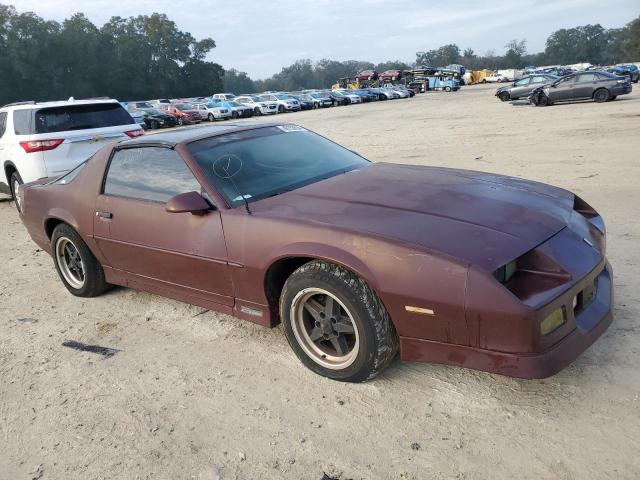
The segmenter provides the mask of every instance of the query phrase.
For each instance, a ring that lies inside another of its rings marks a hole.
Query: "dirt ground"
[[[286,119],[322,133],[373,160],[465,168],[502,173],[551,183],[577,192],[604,216],[608,229],[608,255],[615,273],[615,321],[607,333],[565,371],[544,381],[525,381],[448,366],[395,362],[380,378],[365,384],[343,384],[324,379],[303,368],[289,348],[279,327],[272,330],[145,293],[118,288],[99,298],[86,300],[72,297],[59,281],[50,259],[31,242],[10,201],[0,204],[0,479],[242,479],[321,479],[324,472],[338,479],[634,479],[640,477],[640,311],[638,291],[640,280],[640,169],[640,90],[607,104],[582,103],[541,108],[498,102],[490,86],[472,86],[455,93],[428,93],[417,98],[286,115]],[[68,339],[119,349],[110,359],[61,346]]]

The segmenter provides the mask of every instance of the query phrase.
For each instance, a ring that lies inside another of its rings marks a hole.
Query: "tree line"
[[[479,56],[470,47],[462,50],[455,44],[444,45],[437,49],[416,52],[414,65],[398,60],[375,64],[371,62],[354,60],[340,61],[325,59],[315,62],[308,59],[297,60],[271,77],[263,80],[251,79],[247,73],[231,68],[226,70],[219,64],[206,60],[207,55],[217,46],[212,38],[197,40],[189,33],[182,31],[164,14],[123,18],[116,15],[99,28],[80,12],[60,23],[42,18],[32,12],[18,13],[13,6],[0,5],[0,104],[24,100],[45,100],[107,96],[123,100],[201,96],[223,91],[247,93],[269,90],[295,90],[309,88],[327,88],[341,77],[354,77],[360,70],[373,69],[380,72],[392,69],[409,69],[416,65],[444,66],[459,63],[470,69],[520,68],[526,65],[570,64],[580,62],[607,64],[640,60],[640,16],[622,28],[606,29],[598,24],[558,30],[548,37],[544,52],[527,54],[526,40],[511,40],[501,56],[491,51]]]
[[[0,105],[13,101],[34,100],[38,101],[105,96],[126,100],[168,97],[185,97],[222,91],[224,70],[220,65],[205,60],[206,55],[216,46],[211,38],[196,40],[189,32],[182,32],[164,13],[126,18],[115,16],[101,27],[96,26],[79,12],[61,23],[43,19],[32,12],[18,13],[13,6],[0,5]]]

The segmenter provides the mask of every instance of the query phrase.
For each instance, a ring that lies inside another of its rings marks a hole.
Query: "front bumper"
[[[554,375],[570,364],[602,335],[613,322],[612,308],[613,300],[612,271],[608,262],[605,267],[597,276],[598,289],[594,300],[576,316],[576,328],[559,341],[543,352],[533,353],[517,354],[415,338],[400,337],[401,360],[415,361],[446,364],[490,372],[512,377],[531,379],[545,378]],[[564,293],[555,302],[571,303],[575,293],[573,290]]]

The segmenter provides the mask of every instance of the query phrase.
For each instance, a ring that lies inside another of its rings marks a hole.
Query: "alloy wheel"
[[[307,288],[299,292],[292,301],[290,314],[293,332],[300,346],[313,361],[326,368],[334,370],[343,369],[354,363],[360,348],[360,339],[358,329],[351,314],[343,303],[336,297],[327,291],[319,288]]]
[[[65,237],[60,237],[56,243],[55,253],[60,271],[69,285],[76,289],[82,288],[85,282],[85,271],[81,256],[75,244],[69,239]]]

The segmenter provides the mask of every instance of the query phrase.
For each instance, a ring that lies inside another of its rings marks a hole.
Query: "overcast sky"
[[[514,38],[527,38],[529,52],[542,51],[548,35],[555,30],[590,23],[599,23],[608,28],[621,26],[640,15],[639,0],[518,0],[486,2],[482,0],[362,0],[350,1],[328,0],[235,0],[231,1],[173,0],[0,0],[4,3],[11,3],[20,11],[30,10],[47,19],[61,20],[79,11],[85,13],[91,21],[100,26],[112,16],[124,17],[155,12],[165,13],[183,30],[191,33],[197,38],[212,37],[217,45],[208,58],[228,68],[233,67],[248,73],[254,78],[266,78],[299,58],[347,60],[351,59],[378,62],[397,59],[413,63],[416,51],[433,49],[447,43],[457,43],[461,49],[471,47],[480,55],[490,50],[503,54],[505,43]]]

